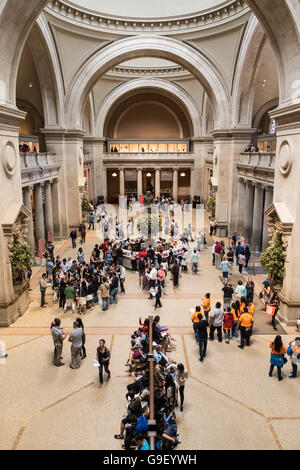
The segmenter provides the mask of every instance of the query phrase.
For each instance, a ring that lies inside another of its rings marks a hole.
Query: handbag
[[[262,299],[263,297],[263,292],[260,292],[259,294],[259,298]]]
[[[267,304],[265,313],[270,316],[274,316],[276,308],[274,307],[276,306],[268,305]]]

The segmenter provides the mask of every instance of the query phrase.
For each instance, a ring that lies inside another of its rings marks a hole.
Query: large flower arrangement
[[[266,249],[261,255],[261,262],[266,272],[268,272],[271,276],[272,280],[277,281],[282,281],[285,275],[286,246],[283,242],[281,235],[277,235],[273,241]]]
[[[214,193],[211,193],[208,198],[206,203],[206,207],[213,217],[215,217],[215,216],[216,198]]]
[[[25,274],[29,271],[32,265],[32,253],[31,249],[27,244],[20,241],[19,239],[15,238],[10,249],[10,258],[12,269],[13,277],[15,281],[23,279]]]

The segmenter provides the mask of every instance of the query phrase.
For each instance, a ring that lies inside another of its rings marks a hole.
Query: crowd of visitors
[[[156,421],[156,439],[155,446],[157,450],[171,451],[180,443],[175,411],[177,407],[183,412],[185,383],[188,375],[182,362],[178,364],[167,354],[174,349],[174,341],[167,327],[160,324],[160,317],[156,316],[153,320],[152,327],[153,336],[152,340],[154,371],[154,417]],[[120,433],[115,435],[116,439],[124,440],[123,449],[128,450],[150,450],[147,434],[149,428],[148,423],[150,408],[150,384],[149,343],[149,316],[143,322],[139,319],[139,327],[132,333],[128,360],[125,365],[130,372],[134,371],[134,381],[127,386],[126,401],[126,416],[121,420]]]

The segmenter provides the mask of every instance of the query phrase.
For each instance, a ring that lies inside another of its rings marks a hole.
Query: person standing
[[[46,304],[45,299],[46,289],[51,286],[51,282],[50,284],[47,280],[47,274],[43,272],[42,277],[39,282],[40,286],[41,298],[41,307],[46,307],[47,303]]]
[[[117,276],[115,272],[114,272],[110,281],[109,291],[110,295],[110,303],[113,304],[117,304],[118,298],[118,285],[119,285]]]
[[[245,286],[246,288],[247,293],[246,297],[248,301],[253,302],[254,296],[255,283],[251,277],[249,277]]]
[[[125,293],[125,288],[124,288],[126,272],[125,267],[122,265],[120,265],[119,278],[121,293],[121,295],[124,295]]]
[[[82,328],[82,333],[83,331],[82,337],[82,341],[81,356],[81,360],[85,359],[86,357],[86,350],[85,346],[86,340],[86,334],[85,336],[84,326],[82,321],[80,317],[79,316],[76,320],[76,321],[79,325],[79,328]]]
[[[243,251],[243,245],[242,247],[241,242],[238,242],[238,243],[235,250],[236,256],[236,265],[238,265],[238,258],[239,254]]]
[[[89,224],[88,229],[89,231],[92,227],[92,230],[94,230],[94,225],[95,217],[93,212],[91,212],[89,216]]]
[[[81,368],[80,367],[81,360],[80,355],[82,344],[83,331],[82,329],[77,321],[76,320],[73,324],[73,328],[74,328],[71,332],[69,336],[69,342],[71,342],[71,361],[70,368],[75,369]]]
[[[174,287],[178,287],[179,281],[179,266],[177,262],[177,260],[176,259],[172,267],[171,272],[173,276],[173,283]]]
[[[156,309],[158,308],[162,308],[161,300],[162,290],[161,285],[159,280],[157,278],[155,289],[155,295],[156,299],[154,308]]]
[[[109,289],[110,287],[106,277],[103,277],[102,283],[100,287],[101,296],[102,302],[102,311],[108,310],[109,306]]]
[[[222,274],[222,282],[227,285],[228,279],[230,268],[230,264],[226,256],[225,256],[221,262],[220,265],[220,270]]]
[[[191,258],[192,273],[195,275],[197,274],[198,270],[199,256],[196,250],[194,250],[192,255]]]
[[[206,320],[210,319],[209,318],[209,313],[211,309],[210,302],[210,293],[206,293],[204,297],[203,303],[202,305],[204,313]]]
[[[272,314],[272,319],[271,323],[273,327],[274,330],[277,331],[276,324],[275,322],[276,316],[278,312],[280,304],[280,300],[279,299],[278,294],[274,294],[274,295],[271,300],[269,305],[276,308],[275,309],[273,316]]]
[[[96,361],[97,360],[99,364],[99,380],[100,382],[98,386],[100,388],[102,388],[103,384],[103,366],[107,375],[108,375],[107,380],[109,380],[111,374],[109,368],[109,363],[111,356],[109,349],[105,346],[105,341],[104,339],[100,339],[98,348],[97,349]]]
[[[69,309],[71,306],[73,313],[75,310],[75,290],[71,282],[70,282],[65,289],[64,294],[65,298],[65,302],[64,309],[66,311],[68,307]]]
[[[242,274],[243,267],[247,266],[246,265],[246,258],[244,252],[242,251],[243,252],[239,253],[238,257],[238,261],[239,273]]]
[[[53,364],[58,367],[62,366],[65,364],[61,362],[63,346],[63,342],[67,336],[69,332],[64,332],[64,328],[60,328],[61,321],[59,318],[55,318],[51,328],[51,332],[54,344],[54,351]]]
[[[191,309],[191,318],[194,332],[195,336],[196,343],[199,344],[199,337],[198,333],[197,324],[199,321],[199,314],[201,314],[201,307],[196,305],[195,310]]]
[[[291,374],[288,378],[296,378],[297,376],[297,366],[299,359],[298,357],[300,353],[300,337],[296,337],[294,341],[289,342],[289,347],[288,345],[287,353],[290,357],[291,358],[292,370]]]
[[[283,345],[282,340],[280,335],[276,335],[274,342],[271,342],[269,346],[271,349],[270,365],[269,376],[272,377],[274,367],[277,366],[277,370],[278,379],[280,382],[283,378],[281,374],[281,370],[284,364],[284,355],[287,351],[286,347]]]
[[[230,336],[233,325],[234,317],[232,313],[231,314],[231,309],[230,305],[229,305],[226,310],[226,312],[223,319],[223,327],[225,335],[225,342],[228,343],[230,342],[231,336]]]
[[[227,284],[222,288],[223,294],[223,308],[226,309],[231,306],[232,298],[234,291],[231,284]]]
[[[202,363],[206,355],[208,336],[207,329],[209,325],[208,321],[200,312],[198,315],[198,322],[194,324],[198,335],[199,343],[199,352],[200,356],[199,361]]]
[[[248,308],[246,307],[245,306],[244,311],[240,316],[239,319],[240,330],[241,332],[241,343],[238,347],[243,350],[245,341],[246,341],[247,346],[250,346],[250,340],[251,332],[254,321],[253,316],[249,313],[248,312]]]
[[[188,375],[182,363],[179,363],[176,370],[175,375],[175,384],[180,396],[180,412],[183,412],[184,394],[185,384],[187,376]]]
[[[69,237],[71,238],[72,244],[72,248],[76,248],[77,233],[75,228],[74,230],[71,231]]]
[[[82,244],[85,243],[86,233],[86,227],[84,223],[81,223],[79,227],[79,232],[81,235],[81,239],[80,243]]]
[[[222,328],[224,311],[221,307],[221,303],[217,301],[215,308],[210,314],[209,318],[210,334],[209,338],[212,342],[214,339],[214,335],[215,329],[217,329],[218,341],[222,343]]]
[[[220,269],[221,258],[222,256],[223,251],[222,246],[220,243],[221,242],[217,242],[214,249],[215,257],[215,263],[216,269]]]

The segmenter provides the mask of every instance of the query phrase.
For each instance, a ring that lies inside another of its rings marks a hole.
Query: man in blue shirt
[[[238,242],[238,245],[237,245],[235,250],[236,254],[236,263],[238,266],[238,256],[243,250],[243,246],[242,248],[241,242]]]

